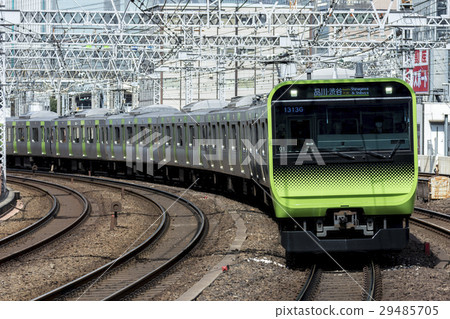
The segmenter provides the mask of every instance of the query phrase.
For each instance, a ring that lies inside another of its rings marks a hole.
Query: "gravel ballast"
[[[277,224],[265,211],[220,195],[168,186],[143,183],[180,195],[191,201],[204,211],[209,221],[209,232],[204,242],[167,275],[143,289],[163,284],[163,291],[155,292],[151,300],[176,300],[198,281],[227,255],[233,254],[234,262],[211,283],[195,300],[294,300],[305,279],[306,270],[285,268],[285,252],[279,242],[279,232]],[[107,198],[99,192],[86,190],[98,203],[98,217],[80,227],[67,238],[56,244],[50,249],[23,258],[19,261],[0,266],[0,281],[2,292],[11,291],[0,295],[3,300],[25,300],[35,296],[92,268],[110,260],[115,252],[109,248],[121,242],[126,238],[136,238],[143,230],[142,221],[134,222],[109,232],[109,217],[104,215]],[[412,225],[411,230],[411,240],[407,248],[399,254],[385,254],[378,257],[383,277],[383,300],[448,300],[450,271],[448,265],[439,268],[435,267],[439,262],[437,250],[448,251],[448,240]],[[231,214],[238,214],[245,224],[247,237],[239,251],[229,250],[235,236],[236,227]],[[129,217],[145,216],[135,208],[140,206],[132,199],[125,207]],[[424,251],[424,242],[430,242],[432,254],[427,256]],[[7,276],[16,276],[15,280],[9,280]],[[140,300],[140,292],[133,299]],[[18,268],[24,269],[18,275]],[[443,203],[436,202],[437,207]],[[103,238],[108,233],[108,239]]]

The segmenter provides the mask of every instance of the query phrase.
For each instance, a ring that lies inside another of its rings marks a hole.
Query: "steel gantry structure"
[[[142,81],[151,81],[154,93],[151,101],[159,104],[164,94],[164,82],[170,84],[183,76],[185,91],[185,104],[193,98],[193,76],[213,73],[216,78],[217,97],[225,97],[226,74],[233,74],[237,70],[247,70],[256,85],[258,75],[265,71],[266,76],[270,65],[293,64],[299,69],[313,65],[317,67],[353,63],[355,59],[362,59],[368,66],[368,71],[374,75],[390,75],[400,63],[403,54],[418,48],[445,48],[448,44],[448,35],[443,39],[410,37],[405,35],[411,30],[430,29],[448,30],[450,23],[449,17],[423,16],[417,13],[395,11],[390,7],[378,10],[373,6],[367,10],[336,10],[331,6],[325,11],[314,11],[312,7],[303,7],[268,5],[227,6],[218,1],[207,0],[204,5],[160,6],[145,7],[145,1],[134,0],[134,10],[101,12],[48,10],[44,11],[20,11],[20,24],[5,27],[6,83],[15,85],[15,90],[22,88],[27,91],[30,86],[49,90],[58,97],[78,88],[85,89],[86,83],[91,83],[92,91],[103,90],[108,86],[120,91],[127,82],[133,87],[138,87]],[[293,74],[276,74],[281,80]],[[167,68],[171,73],[162,74]]]
[[[448,28],[450,24],[449,18],[421,16],[410,12],[394,12],[389,9],[381,10],[373,9],[365,11],[344,10],[313,11],[309,8],[269,7],[226,7],[219,2],[207,1],[206,6],[187,6],[182,10],[177,6],[153,7],[149,10],[125,12],[53,11],[20,11],[20,24],[6,30],[7,81],[41,83],[55,91],[61,90],[74,83],[136,82],[136,78],[152,75],[162,65],[172,66],[183,61],[178,67],[183,69],[187,63],[192,71],[198,61],[215,63],[217,69],[223,69],[223,65],[232,62],[238,62],[241,66],[247,64],[261,68],[270,63],[294,63],[299,65],[322,64],[332,64],[348,60],[348,56],[364,55],[367,63],[378,60],[380,55],[392,56],[391,51],[397,52],[419,48],[445,47],[447,42],[434,39],[413,40],[404,36],[404,30],[423,28]],[[143,1],[134,0],[135,4],[142,9]],[[161,81],[159,76],[151,76],[150,81]],[[389,64],[385,69],[392,69]]]

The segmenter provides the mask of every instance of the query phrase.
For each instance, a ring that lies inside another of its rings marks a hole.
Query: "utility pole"
[[[6,137],[6,119],[5,114],[6,100],[5,96],[6,74],[6,60],[4,42],[4,34],[2,26],[6,24],[5,18],[5,14],[4,10],[5,6],[5,0],[0,0],[0,163],[1,177],[0,175],[1,183],[1,191],[0,196],[6,193]]]

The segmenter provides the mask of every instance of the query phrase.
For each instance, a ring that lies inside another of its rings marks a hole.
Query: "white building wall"
[[[450,103],[424,103],[424,125],[423,129],[424,141],[424,155],[438,155],[443,156],[445,152],[445,147],[449,148],[449,138],[447,135],[447,141],[445,141],[444,132],[444,127],[445,117],[450,117]]]
[[[54,0],[6,0],[6,9],[21,10],[46,10],[51,9],[51,4]]]

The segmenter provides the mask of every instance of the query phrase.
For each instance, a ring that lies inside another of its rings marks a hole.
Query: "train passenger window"
[[[120,129],[119,127],[115,127],[114,130],[115,134],[114,135],[114,143],[116,144],[120,144],[121,139],[120,136]]]
[[[148,144],[149,141],[148,141],[150,134],[150,129],[145,126],[140,126],[140,131],[139,138],[140,140],[139,144]]]
[[[181,146],[183,145],[182,136],[182,128],[181,126],[177,126],[177,146]]]
[[[255,122],[252,127],[253,127],[252,134],[253,132],[252,138],[253,142],[252,144],[256,146],[259,143],[260,136],[259,135],[259,124]],[[256,147],[255,148],[255,152],[258,153],[259,153],[259,149]]]
[[[65,143],[67,139],[67,135],[66,128],[60,128],[60,141],[61,143]]]
[[[247,125],[245,122],[242,127],[242,129],[241,142],[242,142],[242,139],[245,140],[247,139]],[[242,143],[241,144],[242,146],[242,150],[243,152],[247,152],[247,149],[244,143]]]
[[[236,149],[237,137],[236,125],[234,124],[232,124],[231,127],[231,138],[233,141],[232,151]]]
[[[25,141],[25,132],[24,128],[18,128],[17,137],[18,141],[22,142]]]
[[[88,127],[86,128],[87,136],[87,143],[93,143],[94,141],[94,128],[92,127]]]
[[[32,142],[38,142],[39,140],[39,135],[38,128],[32,128]]]
[[[165,131],[166,135],[165,133],[165,137],[166,137],[170,138],[165,140],[167,140],[166,145],[167,146],[171,145],[171,133],[170,126],[166,126]]]
[[[261,123],[262,127],[262,139],[264,140],[264,144],[261,148],[261,152],[262,156],[264,156],[266,155],[265,148],[268,147],[268,143],[266,133],[267,133],[265,128],[266,126],[266,122],[263,122]]]
[[[7,142],[11,142],[11,137],[12,133],[11,135],[12,130],[11,127],[8,127],[7,130],[7,135],[6,140]]]
[[[133,131],[131,126],[128,126],[127,129],[127,134],[126,138],[127,142],[125,143],[130,144],[132,141],[133,135]]]
[[[110,128],[106,127],[104,129],[104,138],[105,144],[109,144],[109,129]]]
[[[190,125],[189,128],[189,147],[192,147],[194,142],[195,135],[194,126]]]
[[[221,126],[222,142],[222,149],[226,149],[226,141],[227,137],[225,124]]]
[[[75,143],[79,143],[80,139],[80,128],[78,127],[73,127],[72,130],[72,142]]]
[[[149,141],[150,142],[156,144],[158,144],[160,137],[160,131],[158,126],[153,126],[153,132],[156,133],[153,140]]]
[[[207,127],[206,125],[202,125],[202,137],[200,138],[205,139],[207,138]]]
[[[217,133],[216,129],[216,125],[212,125],[212,139],[214,140],[213,142],[214,144],[212,146],[214,150],[216,147]]]

